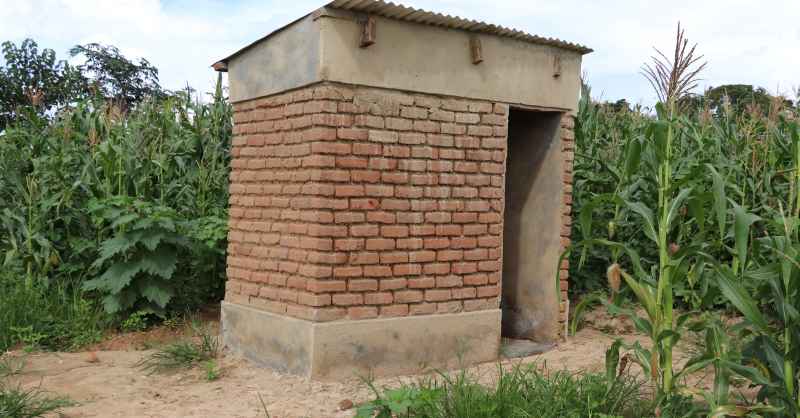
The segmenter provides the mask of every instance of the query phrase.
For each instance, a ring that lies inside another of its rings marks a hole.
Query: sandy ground
[[[31,354],[7,353],[5,356],[24,357],[25,371],[32,374],[11,376],[7,379],[24,378],[23,388],[37,386],[42,378],[42,386],[60,396],[68,396],[81,405],[61,410],[63,417],[265,417],[259,396],[263,398],[271,417],[353,417],[354,410],[341,410],[339,404],[346,399],[356,404],[369,400],[372,392],[357,377],[341,383],[314,382],[293,376],[266,370],[223,349],[219,355],[218,378],[206,383],[202,370],[195,368],[169,375],[142,373],[132,366],[153,350],[141,350],[142,335],[132,334],[105,346],[116,351],[95,351],[100,362],[90,363],[85,360],[85,353],[41,353]],[[589,322],[568,343],[554,348],[543,354],[522,359],[526,363],[546,361],[549,369],[566,367],[571,370],[601,370],[606,349],[620,332],[627,342],[640,341],[645,345],[646,338],[631,333],[626,324],[610,324],[606,313],[589,313]],[[397,378],[376,380],[376,386],[397,386]],[[488,363],[472,368],[477,372],[494,368],[496,364]],[[131,345],[127,350],[119,350],[120,345]],[[404,376],[403,380],[414,380],[416,376]]]

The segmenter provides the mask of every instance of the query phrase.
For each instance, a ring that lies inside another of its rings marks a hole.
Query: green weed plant
[[[0,417],[21,418],[36,418],[44,416],[48,414],[58,413],[61,408],[78,405],[68,397],[50,397],[51,392],[43,389],[41,379],[38,385],[26,390],[22,388],[22,378],[16,384],[12,384],[8,379],[4,378],[0,380]]]
[[[565,369],[553,371],[547,368],[546,363],[523,364],[519,362],[509,370],[498,365],[496,379],[490,384],[481,383],[481,376],[471,373],[467,368],[451,373],[437,372],[411,384],[401,383],[398,389],[379,389],[367,378],[361,377],[373,391],[376,396],[372,401],[356,406],[356,418],[423,417],[429,418],[462,417],[466,418],[563,417],[605,417],[640,416],[647,404],[639,397],[643,382],[625,374],[620,377],[610,377],[614,384],[608,385],[605,376],[587,372],[570,372]]]
[[[173,339],[171,343],[167,345],[154,347],[155,353],[148,355],[133,366],[149,374],[158,373],[170,373],[180,369],[187,369],[192,366],[206,362],[203,368],[207,380],[213,380],[216,376],[216,362],[210,362],[217,357],[219,345],[218,337],[212,324],[203,327],[202,320],[198,315],[188,326],[185,333],[178,339]]]

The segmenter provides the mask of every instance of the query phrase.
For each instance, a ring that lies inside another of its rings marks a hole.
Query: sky
[[[680,20],[686,36],[708,63],[701,75],[701,87],[728,84],[749,84],[763,87],[772,92],[791,93],[794,85],[800,86],[800,28],[796,22],[800,12],[800,0],[674,0],[670,1],[634,0],[402,0],[403,5],[509,27],[545,37],[557,38],[591,47],[595,52],[584,56],[583,64],[594,98],[612,101],[624,99],[632,103],[655,104],[655,94],[649,83],[639,72],[644,62],[651,62],[655,46],[669,57],[674,48],[677,25]],[[74,45],[95,42],[116,45],[128,59],[144,58],[159,69],[161,86],[170,89],[179,89],[187,84],[207,92],[216,76],[210,65],[269,33],[309,13],[330,1],[288,0],[0,0],[0,42],[8,40],[18,45],[26,38],[32,38],[43,48],[54,48],[59,59],[68,59],[67,50]]]

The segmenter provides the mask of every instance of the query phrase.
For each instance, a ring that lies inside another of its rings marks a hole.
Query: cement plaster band
[[[231,351],[268,368],[318,380],[338,381],[355,377],[354,373],[374,377],[416,373],[435,368],[442,370],[457,369],[460,365],[497,360],[500,340],[500,324],[502,315],[500,309],[454,314],[444,314],[316,323],[295,319],[222,301],[222,339]]]
[[[257,42],[229,59],[230,100],[234,103],[275,94],[323,81],[500,102],[510,104],[572,111],[576,110],[580,84],[581,53],[552,46],[537,44],[498,35],[482,34],[393,19],[378,17],[377,43],[366,48],[359,47],[360,20],[325,17],[315,20],[309,15]],[[476,65],[471,62],[470,38],[478,36],[481,40],[484,61]],[[552,77],[556,54],[561,58],[561,77]]]

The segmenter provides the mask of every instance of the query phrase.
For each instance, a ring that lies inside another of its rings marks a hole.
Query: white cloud
[[[596,51],[583,59],[595,92],[611,100],[622,98],[653,104],[654,95],[648,82],[638,72],[643,63],[650,60],[655,45],[669,56],[674,45],[676,24],[680,20],[691,43],[698,43],[698,51],[708,62],[703,84],[715,86],[728,83],[752,84],[774,90],[778,84],[787,87],[800,82],[800,33],[793,21],[800,13],[800,2],[793,0],[777,0],[767,3],[751,0],[675,0],[669,3],[613,0],[564,0],[555,2],[551,0],[406,0],[405,5],[512,27],[542,36],[558,38],[592,47]],[[327,2],[317,0],[241,0],[233,1],[211,0],[0,0],[0,41],[10,40],[18,44],[27,37],[35,39],[41,47],[54,48],[60,58],[66,58],[66,50],[76,44],[96,40],[109,40],[129,58],[144,57],[160,70],[161,85],[174,89],[181,88],[186,82],[205,91],[215,76],[209,65]]]
[[[110,45],[116,47],[124,57],[132,61],[136,62],[140,59],[150,60],[151,59],[149,51],[147,49],[134,47],[118,42],[116,39],[109,36],[104,33],[97,33],[97,34],[90,36],[79,41],[77,44],[82,45],[93,43],[97,43],[106,46]],[[78,64],[84,61],[81,57],[75,57],[69,60],[70,64]]]

